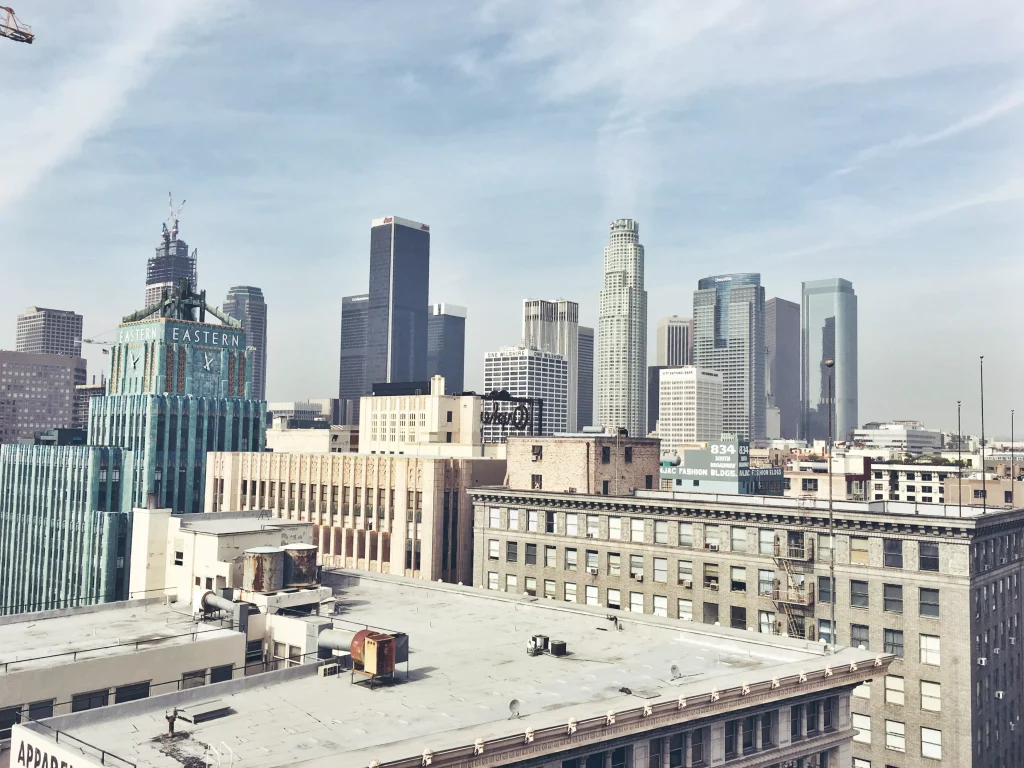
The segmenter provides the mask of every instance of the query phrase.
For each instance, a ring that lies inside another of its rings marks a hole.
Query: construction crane
[[[13,9],[9,7],[0,6],[0,36],[8,38],[17,42],[21,42],[31,44],[35,39],[30,27],[20,22],[15,15]]]

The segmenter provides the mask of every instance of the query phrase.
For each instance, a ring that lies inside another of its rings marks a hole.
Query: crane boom
[[[35,35],[32,32],[30,27],[19,21],[10,7],[0,6],[0,36],[8,38],[17,42],[21,42],[31,44],[34,40]]]

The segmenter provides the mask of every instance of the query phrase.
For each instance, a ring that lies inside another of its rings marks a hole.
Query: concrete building
[[[693,365],[693,319],[673,316],[658,319],[656,331],[656,366],[663,367]]]
[[[774,637],[772,644],[752,643],[748,635],[723,628],[713,631],[651,616],[606,612],[583,605],[523,600],[520,596],[378,576],[337,574],[336,599],[344,615],[307,619],[309,639],[326,652],[322,662],[100,709],[13,726],[12,757],[28,752],[81,766],[135,764],[163,768],[217,760],[261,768],[286,765],[406,768],[490,765],[550,768],[596,766],[632,767],[736,764],[751,768],[785,765],[847,768],[856,731],[850,712],[851,689],[885,675],[892,661],[887,655],[846,648],[831,659],[805,643]],[[396,688],[388,672],[375,684],[350,684],[364,676],[349,673],[362,653],[331,649],[367,626],[376,645],[395,645]],[[523,650],[539,634],[556,639],[555,646],[531,655]],[[188,722],[169,735],[166,714],[177,710]],[[595,631],[595,623],[614,631]]]
[[[246,334],[247,343],[254,351],[252,370],[252,398],[258,400],[266,400],[267,345],[268,341],[267,322],[267,307],[262,290],[253,286],[235,286],[230,289],[223,305],[223,312],[239,321]]]
[[[806,282],[802,283],[801,324],[801,380],[802,438],[809,442],[828,438],[829,405],[828,396],[829,369],[825,361],[834,360],[831,376],[833,383],[833,434],[836,441],[846,440],[859,423],[858,410],[857,298],[851,282],[840,278]]]
[[[178,216],[172,211],[169,221],[162,225],[161,243],[155,248],[154,256],[147,261],[147,268],[144,307],[151,307],[160,302],[165,293],[169,296],[183,281],[187,282],[189,289],[196,290],[198,285],[197,278],[197,254],[194,250],[190,255],[187,243],[178,237]]]
[[[92,384],[79,384],[75,386],[72,413],[72,428],[88,430],[90,401],[95,397],[106,395],[106,385],[105,376],[101,375],[101,383],[95,383],[95,375]]]
[[[38,431],[73,426],[74,412],[76,386],[86,382],[86,361],[81,358],[0,350],[0,444],[16,443],[20,441],[31,441]]]
[[[722,440],[723,422],[723,381],[720,373],[690,365],[662,370],[659,377],[659,417],[657,430],[663,452],[674,453],[684,444]]]
[[[522,346],[506,347],[494,352],[488,352],[485,357],[484,390],[488,393],[507,391],[513,398],[528,398],[541,401],[540,433],[545,435],[568,430],[568,362],[562,355]],[[531,415],[517,424],[514,419],[504,423],[484,418],[483,439],[489,443],[505,442],[506,437],[517,434],[527,434],[536,427]],[[526,405],[516,406],[526,409]],[[493,408],[498,409],[496,401]]]
[[[83,317],[72,311],[44,308],[32,306],[26,309],[25,313],[18,315],[16,333],[16,351],[33,354],[54,355],[81,358],[82,327]]]
[[[578,377],[577,400],[577,425],[579,429],[594,424],[594,378],[595,338],[594,329],[583,326],[578,326]]]
[[[764,290],[760,283],[760,274],[742,273],[702,278],[694,295],[694,364],[704,369],[718,371],[723,377],[723,428],[725,432],[753,441],[763,440],[766,435],[765,409],[766,405],[764,323]]]
[[[941,431],[928,429],[918,422],[893,422],[883,423],[873,422],[853,430],[852,443],[856,446],[872,450],[892,451],[897,454],[915,456],[940,453],[943,449],[943,437]]]
[[[565,431],[576,431],[578,427],[579,365],[579,308],[576,302],[564,300],[549,301],[534,299],[525,299],[523,303],[523,323],[522,346],[558,354],[567,360],[567,411]]]
[[[339,396],[344,424],[358,425],[359,421],[358,411],[360,398],[370,392],[367,381],[366,357],[369,298],[368,294],[342,297],[342,310],[339,379]]]
[[[631,436],[643,435],[646,424],[647,326],[647,297],[644,278],[644,248],[639,241],[639,224],[631,219],[620,219],[612,222],[609,243],[604,250],[604,281],[599,300],[597,367],[597,425],[609,428],[626,428]]]
[[[317,428],[292,428],[287,426],[287,422],[278,422],[266,431],[266,450],[279,453],[354,453],[358,451],[359,435],[359,428],[348,425],[337,426],[324,424]]]
[[[372,220],[371,233],[366,348],[366,388],[362,394],[369,392],[369,387],[379,382],[398,382],[421,381],[427,378],[427,342],[430,246],[430,230],[428,225],[394,216]]]
[[[800,407],[800,304],[776,297],[765,301],[765,339],[767,372],[766,381],[767,408],[778,408],[778,435],[768,430],[768,437],[774,439],[796,439],[800,437],[801,412]]]
[[[853,694],[854,765],[899,765],[903,768],[925,768],[940,758],[951,765],[1004,766],[1021,764],[1024,737],[1019,728],[1011,729],[1023,695],[1013,676],[1023,661],[1019,635],[1020,589],[1018,574],[1024,537],[1024,510],[1001,510],[894,502],[834,502],[835,534],[830,536],[828,503],[817,500],[644,491],[616,500],[583,492],[584,476],[575,481],[577,493],[552,492],[522,480],[531,473],[532,458],[510,448],[506,486],[472,490],[475,526],[474,583],[479,586],[515,584],[515,591],[594,604],[605,610],[631,610],[771,636],[780,633],[828,644],[834,638],[839,647],[859,647],[896,657],[889,671]]]
[[[465,350],[465,330],[467,311],[465,307],[444,303],[430,305],[428,314],[427,337],[427,378],[439,375],[445,379],[448,394],[460,393],[464,390]]]

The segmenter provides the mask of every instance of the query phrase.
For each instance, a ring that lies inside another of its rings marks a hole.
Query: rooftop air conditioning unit
[[[336,663],[335,663],[321,665],[318,669],[318,676],[325,677],[338,675],[340,670],[341,664]]]
[[[995,698],[1000,699],[1004,699],[1005,695],[1004,691],[996,691],[995,694]]]
[[[635,574],[634,577],[635,581],[641,583],[643,582],[643,574]]]
[[[987,664],[987,658],[985,657],[979,657],[977,660],[977,664],[980,666],[986,666]]]

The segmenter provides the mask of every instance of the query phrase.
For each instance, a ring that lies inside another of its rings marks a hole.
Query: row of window
[[[940,730],[926,727],[920,727],[920,755],[927,758],[942,759],[942,734]],[[885,731],[885,749],[903,753],[907,751],[905,723],[893,720],[885,719],[884,723]],[[870,745],[873,741],[871,717],[867,715],[853,713],[852,718],[854,727],[857,731],[854,737],[854,742]],[[859,758],[854,758],[853,763],[854,768],[870,768],[870,761]]]

